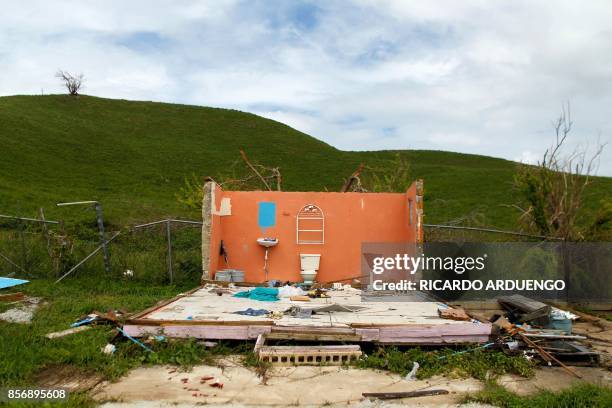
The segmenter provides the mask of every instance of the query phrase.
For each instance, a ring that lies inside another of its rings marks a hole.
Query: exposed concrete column
[[[423,244],[424,240],[423,226],[424,218],[424,192],[423,179],[417,179],[416,182],[416,195],[417,217],[417,232],[416,241],[418,245]]]
[[[210,279],[210,248],[212,228],[212,219],[214,203],[213,204],[214,196],[215,184],[213,181],[209,181],[204,184],[203,189],[202,216],[202,280]]]

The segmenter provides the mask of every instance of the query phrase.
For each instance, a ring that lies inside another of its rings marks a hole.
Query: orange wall
[[[418,220],[416,198],[417,190],[414,183],[406,193],[349,193],[315,192],[235,191],[222,191],[218,186],[215,190],[215,205],[218,213],[222,197],[231,200],[231,215],[213,216],[213,225],[211,237],[211,260],[210,271],[228,268],[243,270],[247,282],[261,282],[265,280],[264,263],[264,248],[257,244],[256,239],[260,237],[274,237],[279,239],[279,245],[270,249],[268,264],[269,273],[268,278],[286,281],[301,281],[299,253],[321,254],[320,266],[316,281],[323,282],[347,280],[361,276],[361,242],[416,242],[418,238]],[[296,215],[306,204],[314,204],[323,211],[325,219],[325,244],[296,244]],[[258,225],[258,206],[260,202],[276,202],[276,225],[262,232]],[[219,255],[221,239],[228,254],[228,266]],[[412,200],[413,222],[409,223],[408,200]]]

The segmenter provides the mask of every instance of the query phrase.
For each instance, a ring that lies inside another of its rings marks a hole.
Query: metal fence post
[[[105,237],[105,232],[104,227],[102,207],[99,202],[95,202],[94,205],[96,213],[97,222],[99,230],[99,234],[102,246],[105,271],[108,275],[110,272],[110,264],[109,253],[107,243]]]
[[[166,224],[167,246],[168,253],[167,258],[168,266],[168,270],[170,282],[172,285],[173,281],[172,249],[171,230],[171,220],[167,220]]]
[[[96,213],[97,224],[99,229],[99,235],[103,252],[104,264],[105,270],[108,275],[110,272],[110,261],[107,243],[105,236],[102,207],[98,201],[81,201],[79,202],[73,202],[57,203],[56,205],[59,207],[77,205],[93,205]]]

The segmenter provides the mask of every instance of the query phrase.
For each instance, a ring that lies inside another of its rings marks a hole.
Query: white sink
[[[278,239],[274,238],[258,238],[257,241],[258,244],[262,246],[267,248],[276,246],[278,243]]]

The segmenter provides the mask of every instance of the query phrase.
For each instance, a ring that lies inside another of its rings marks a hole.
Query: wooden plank
[[[287,333],[294,332],[306,333],[331,334],[355,334],[355,329],[348,327],[342,327],[320,326],[284,326],[276,325],[272,327],[272,332],[283,332]]]
[[[265,340],[265,334],[260,334],[257,338],[253,352],[257,354],[261,348],[262,347],[264,346]]]
[[[17,293],[1,294],[0,295],[0,302],[11,302],[23,300],[26,296],[21,292],[15,292]]]
[[[220,281],[208,279],[203,279],[201,280],[202,286],[203,286],[207,284],[213,285],[217,285],[221,287],[227,287],[231,284],[232,284],[237,287],[255,287],[263,285],[261,283],[249,282],[232,282]]]
[[[208,326],[212,325],[217,326],[270,326],[274,323],[272,320],[235,320],[237,321],[229,320],[178,320],[146,319],[128,319],[125,324],[148,326]]]
[[[61,331],[57,332],[49,333],[48,334],[44,336],[49,339],[61,338],[62,337],[76,333],[88,330],[92,328],[93,327],[89,325],[87,326],[80,326]]]
[[[534,312],[547,307],[551,307],[544,303],[531,299],[521,295],[512,295],[498,298],[498,302],[503,306],[507,308],[519,309],[522,313],[529,313]]]
[[[291,296],[290,299],[292,301],[300,301],[309,302],[312,300],[307,296],[303,295],[299,295],[297,296]]]
[[[449,394],[449,390],[437,389],[431,390],[423,390],[403,392],[392,392],[370,393],[362,393],[362,397],[366,397],[382,399],[396,399],[427,396],[442,395]]]
[[[193,338],[217,340],[229,339],[244,340],[249,340],[248,326],[157,326],[124,325],[123,329],[127,334],[133,337],[141,337],[151,335],[164,335],[171,338]]]
[[[368,342],[374,342],[379,340],[380,336],[380,330],[377,328],[358,328],[355,330],[357,334],[361,336],[361,341]]]
[[[438,309],[438,313],[441,318],[459,321],[470,321],[471,319],[464,309],[460,308],[447,308],[445,309]]]
[[[248,326],[248,335],[249,339],[255,339],[262,335],[269,333],[271,330],[271,326],[267,326],[259,325],[255,326],[251,325],[252,326]]]
[[[341,333],[337,334],[330,333],[326,334],[320,333],[311,333],[289,332],[285,333],[281,332],[277,332],[271,331],[266,337],[267,339],[278,340],[288,340],[311,341],[361,341],[361,336],[356,334],[345,334]]]
[[[391,344],[434,344],[457,343],[483,343],[488,341],[491,333],[492,324],[456,323],[457,324],[435,325],[407,325],[403,327],[386,327],[380,328],[379,342]]]

